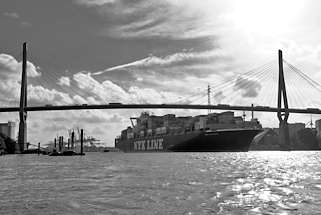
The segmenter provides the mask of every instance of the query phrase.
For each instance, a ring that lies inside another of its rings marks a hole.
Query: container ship
[[[234,116],[234,112],[229,111],[220,113],[210,113],[206,115],[191,116],[181,117],[177,117],[173,114],[169,114],[161,116],[152,115],[147,112],[142,112],[139,117],[130,118],[132,125],[126,129],[121,131],[121,135],[115,139],[115,147],[125,152],[139,152],[166,151],[189,152],[231,152],[248,151],[253,138],[262,130],[262,126],[256,118],[252,118],[250,121],[246,121],[242,116]]]

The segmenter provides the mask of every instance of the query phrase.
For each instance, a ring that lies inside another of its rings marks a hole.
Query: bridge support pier
[[[281,147],[281,150],[290,150],[291,148],[290,142],[289,131],[288,123],[284,121],[283,121],[279,123],[279,143]]]
[[[289,116],[288,105],[286,90],[285,82],[284,79],[283,64],[283,60],[282,51],[280,50],[278,51],[279,63],[279,73],[278,94],[278,103],[277,105],[278,109],[277,116],[279,120],[279,145],[281,146],[281,150],[290,150],[290,143],[289,130],[288,123],[287,121]],[[282,97],[283,99],[283,103],[284,107],[282,111]]]
[[[27,46],[26,42],[24,43],[23,44],[23,51],[22,70],[21,88],[20,101],[19,117],[20,119],[19,125],[18,142],[18,148],[16,148],[16,153],[22,153],[24,150],[25,146],[27,142],[27,122],[26,124],[27,116],[27,110],[26,112],[25,108],[27,105],[27,76],[26,72],[27,64]]]

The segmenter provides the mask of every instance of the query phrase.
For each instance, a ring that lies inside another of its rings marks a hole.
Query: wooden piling
[[[81,129],[81,146],[80,151],[81,149],[80,154],[83,155],[83,137],[84,133],[83,135],[83,129]]]
[[[59,152],[61,152],[61,136],[59,136]]]
[[[74,135],[74,131],[72,131],[71,138],[71,147],[73,151],[74,149],[74,140],[75,142],[74,138],[75,136]]]
[[[64,146],[64,138],[65,137],[61,136],[61,148],[63,152],[64,150],[65,147]]]

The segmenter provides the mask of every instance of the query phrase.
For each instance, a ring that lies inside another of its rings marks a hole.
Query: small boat
[[[52,156],[74,156],[81,155],[85,155],[85,153],[78,153],[71,150],[64,151],[62,152],[58,152],[55,150],[47,155]]]

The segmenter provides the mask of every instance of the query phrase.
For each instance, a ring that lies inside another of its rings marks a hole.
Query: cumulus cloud
[[[94,103],[100,103],[118,102],[127,103],[161,103],[167,101],[172,101],[178,98],[178,94],[168,91],[162,91],[155,89],[147,87],[143,88],[133,85],[127,90],[107,79],[102,82],[100,82],[93,77],[90,73],[86,73],[80,72],[73,75],[73,77],[77,84],[80,89],[92,95],[90,99],[88,97],[87,101],[90,100]]]
[[[19,100],[20,90],[20,84],[22,63],[17,61],[15,58],[10,55],[6,54],[0,54],[0,98],[2,101],[6,101],[9,103],[13,102],[17,102]],[[27,62],[27,76],[33,78],[41,76],[41,73],[37,71],[37,67],[32,63],[31,62]]]
[[[35,101],[34,102],[42,104],[42,105],[47,104],[52,104],[61,105],[72,104],[74,103],[73,99],[68,95],[70,94],[60,92],[55,89],[50,90],[42,86],[38,86],[28,85],[28,98],[31,102]]]
[[[87,102],[88,101],[84,98],[78,95],[76,95],[73,97],[73,101],[77,104],[86,104]]]
[[[106,134],[106,130],[103,129],[99,127],[95,127],[92,131],[94,133],[98,135],[102,135]],[[106,126],[105,129],[107,129]]]
[[[249,78],[239,76],[235,82],[234,87],[235,90],[241,90],[242,92],[242,96],[245,97],[257,97],[262,87],[260,83],[258,81],[251,79],[247,79]]]
[[[164,97],[160,93],[153,89],[149,88],[145,89],[141,89],[137,87],[131,87],[129,90],[129,92],[133,101],[137,101],[139,103],[158,103],[164,100]]]
[[[23,27],[28,27],[32,26],[32,24],[26,21],[21,21],[20,16],[18,13],[14,12],[4,12],[3,15],[12,19],[18,20],[20,21],[20,25]]]
[[[92,77],[91,73],[88,73],[80,72],[73,75],[73,79],[75,80],[77,84],[80,89],[89,93],[96,97],[101,101],[107,102],[124,101],[128,100],[128,94],[120,87],[109,80],[105,80],[105,81],[101,83]]]
[[[221,102],[225,97],[222,91],[218,91],[219,92],[215,92],[214,96],[214,100],[213,103],[220,104],[218,103],[222,103]]]
[[[21,76],[22,64],[22,62],[18,62],[13,56],[6,54],[2,54],[4,53],[0,54],[0,67],[1,71],[0,75],[8,77],[16,77],[14,78]],[[36,77],[41,75],[41,73],[37,71],[37,70],[36,66],[32,63],[28,61],[27,64],[27,76],[30,77]]]
[[[57,84],[61,86],[65,85],[66,86],[70,86],[70,78],[65,76],[63,76],[58,79],[58,83]]]
[[[19,101],[20,95],[20,86],[21,74],[22,62],[18,62],[13,56],[5,54],[0,54],[0,101],[7,104],[7,105],[11,104],[16,106]],[[67,93],[61,92],[56,89],[49,89],[44,86],[32,84],[28,84],[28,103],[34,105],[42,105],[49,104],[62,105],[80,103],[86,103],[89,101],[92,103],[96,102],[94,98],[88,97],[88,101],[86,98],[83,98],[79,95],[75,95],[72,97]],[[41,72],[38,71],[39,67],[35,66],[32,62],[27,62],[27,77],[33,79],[41,78]],[[70,78],[62,76],[56,84],[70,86]]]
[[[56,132],[54,133],[61,131],[61,130],[65,130],[65,131],[69,128],[65,125],[63,125],[60,123],[52,122],[54,123],[46,124],[45,125],[43,128],[43,130],[52,132]]]
[[[83,124],[96,124],[94,125],[100,124],[113,123],[117,123],[122,122],[123,118],[121,117],[117,114],[109,114],[102,110],[90,110],[76,111],[70,110],[68,116],[64,115],[66,114],[60,113],[54,116],[46,117],[46,120],[52,120],[56,122],[67,123],[71,124],[70,125],[71,127],[76,125],[80,123]]]
[[[27,28],[27,27],[31,27],[33,25],[29,22],[23,21],[22,23],[21,21],[21,26]]]
[[[3,15],[11,18],[16,19],[20,18],[19,14],[15,12],[4,12]]]
[[[113,116],[108,119],[108,122],[113,123],[118,123],[122,121],[123,120],[122,117],[121,117],[118,115],[114,114]]]

